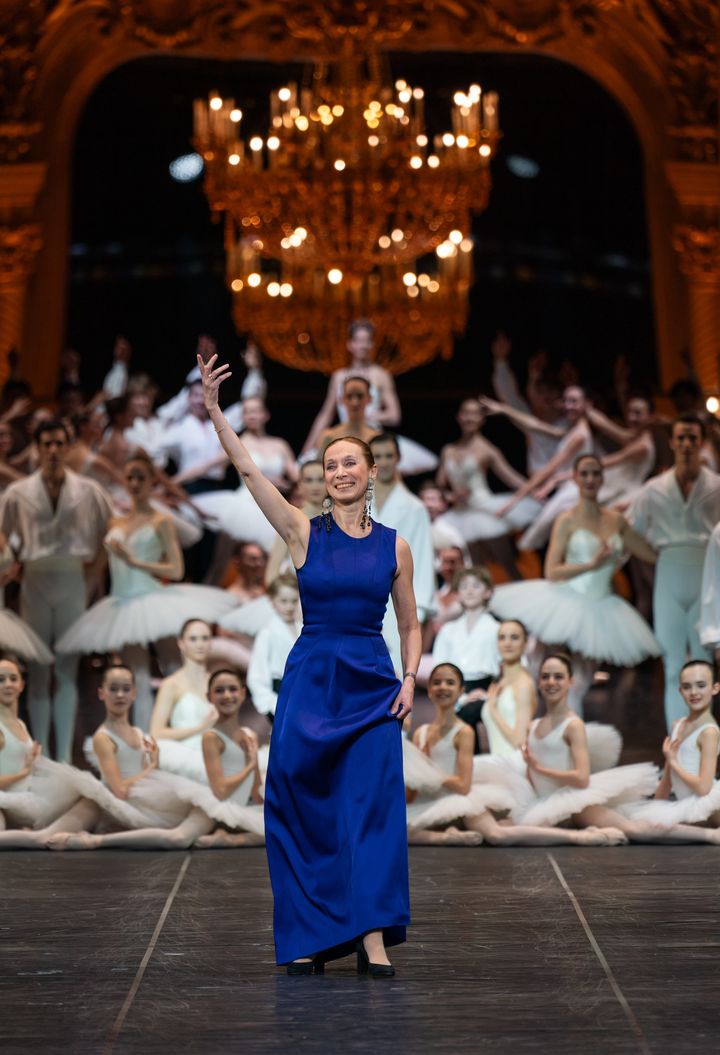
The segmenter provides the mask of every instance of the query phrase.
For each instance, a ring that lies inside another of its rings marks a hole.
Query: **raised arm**
[[[199,355],[198,362],[201,373],[206,408],[225,452],[268,521],[288,545],[294,564],[298,567],[304,563],[309,539],[309,520],[303,512],[289,503],[275,486],[259,470],[246,447],[229,425],[218,403],[218,393],[221,383],[232,375],[227,364],[217,366],[217,356],[213,355],[205,364]]]
[[[489,449],[489,466],[496,475],[508,486],[512,488],[519,488],[524,485],[527,481],[526,477],[519,473],[511,466],[497,447],[485,440]]]
[[[415,678],[422,653],[422,642],[413,587],[413,563],[410,547],[399,535],[396,539],[396,555],[397,567],[391,594],[399,631],[403,672],[402,686],[390,713],[401,721],[412,711],[415,682]]]
[[[615,422],[602,412],[593,407],[589,407],[587,414],[588,418],[592,426],[600,432],[619,444],[624,445],[630,443],[635,435],[633,431]]]
[[[547,423],[529,413],[517,409],[505,403],[499,402],[481,394],[478,398],[480,403],[488,414],[501,414],[507,417],[517,425],[521,430],[541,433],[559,439],[565,435],[565,431],[561,428]]]
[[[516,491],[513,497],[504,508],[498,511],[498,515],[503,516],[518,503],[522,498],[538,489],[565,466],[567,462],[571,463],[580,452],[583,444],[583,437],[578,433],[575,437],[571,438],[569,442],[560,449],[558,449],[550,460]]]

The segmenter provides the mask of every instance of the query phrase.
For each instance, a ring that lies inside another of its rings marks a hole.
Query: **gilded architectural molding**
[[[720,227],[703,227],[687,224],[681,224],[675,226],[673,244],[679,255],[681,270],[692,282],[720,286]]]
[[[42,245],[42,234],[40,226],[34,223],[25,223],[12,226],[0,226],[0,286],[14,286],[23,284],[33,269],[36,256]]]
[[[24,160],[31,150],[32,140],[43,127],[34,113],[34,92],[39,70],[39,48],[48,16],[56,5],[56,0],[22,0],[3,5],[0,11],[0,162]]]

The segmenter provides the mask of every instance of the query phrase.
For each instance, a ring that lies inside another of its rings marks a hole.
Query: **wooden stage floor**
[[[720,961],[720,852],[710,847],[632,847],[607,849],[411,849],[413,927],[408,944],[393,951],[398,974],[391,982],[357,977],[350,959],[329,966],[325,976],[290,978],[272,964],[271,899],[263,850],[193,852],[3,853],[0,859],[0,958],[0,1050],[4,1054],[122,1055],[295,1053],[305,1055],[501,1053],[555,1055],[693,1055],[718,1050],[720,1035],[717,989]]]

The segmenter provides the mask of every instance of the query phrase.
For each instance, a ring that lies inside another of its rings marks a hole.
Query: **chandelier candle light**
[[[214,94],[194,106],[195,145],[205,162],[205,190],[214,214],[225,218],[228,271],[237,328],[250,331],[269,355],[296,367],[329,371],[344,362],[345,342],[337,333],[360,313],[374,320],[389,368],[399,372],[439,354],[451,355],[454,336],[464,328],[472,269],[471,215],[486,208],[491,184],[489,166],[500,138],[497,95],[475,85],[453,97],[452,130],[429,137],[425,126],[424,91],[401,80],[391,83],[380,55],[372,50],[361,58],[347,48],[337,61],[315,63],[304,88],[292,83],[271,93],[268,135],[241,138],[242,113],[233,100]],[[340,318],[331,326],[321,320],[330,311]],[[285,300],[279,320],[277,297]]]

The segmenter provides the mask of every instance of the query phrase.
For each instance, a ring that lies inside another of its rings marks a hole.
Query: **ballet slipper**
[[[101,836],[86,832],[78,833],[56,833],[49,838],[46,843],[46,847],[51,850],[59,851],[72,850],[84,850],[95,849],[101,844]]]

